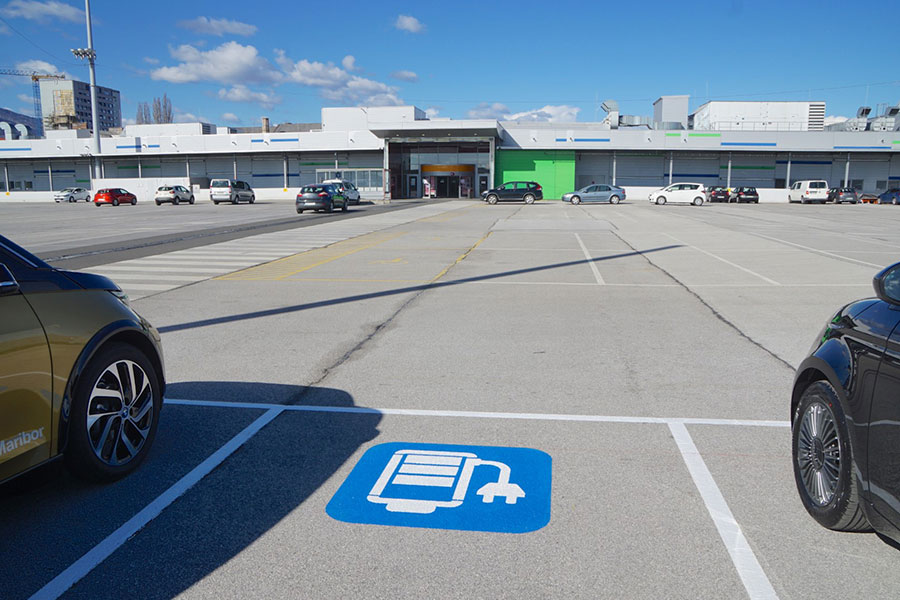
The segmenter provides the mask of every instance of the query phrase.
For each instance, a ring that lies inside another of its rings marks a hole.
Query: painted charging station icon
[[[465,446],[391,442],[372,447],[362,457],[326,507],[327,513],[336,520],[358,523],[429,528],[515,533],[523,533],[541,529],[550,522],[552,458],[544,452],[528,448]]]

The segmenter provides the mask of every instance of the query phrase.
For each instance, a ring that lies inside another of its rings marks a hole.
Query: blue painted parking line
[[[552,458],[540,450],[522,448],[449,445],[392,442],[374,446],[364,454],[327,506],[325,511],[333,518],[344,522],[396,526],[512,533],[525,533],[540,529],[549,524],[551,505]]]

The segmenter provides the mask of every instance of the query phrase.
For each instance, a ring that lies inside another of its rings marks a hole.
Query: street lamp
[[[94,175],[94,179],[100,178],[100,126],[98,116],[98,105],[96,84],[95,65],[96,53],[93,48],[90,6],[90,0],[85,0],[85,7],[88,47],[73,49],[71,51],[76,58],[89,60],[90,85],[91,107],[93,138],[93,145],[94,163],[93,167]]]

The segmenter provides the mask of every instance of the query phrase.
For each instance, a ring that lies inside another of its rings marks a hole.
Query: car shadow
[[[283,411],[69,590],[67,597],[130,597],[138,590],[140,598],[173,598],[236,557],[302,505],[349,460],[360,447],[376,437],[381,416],[376,410],[355,412]],[[90,485],[77,480],[57,465],[30,479],[30,485],[19,485],[0,494],[0,536],[5,573],[17,576],[0,578],[0,598],[30,597],[275,405],[308,405],[354,408],[353,398],[344,391],[330,388],[241,382],[196,381],[169,384],[166,397],[203,403],[236,402],[260,404],[260,409],[166,403],[157,436],[146,463],[125,479],[109,485]]]

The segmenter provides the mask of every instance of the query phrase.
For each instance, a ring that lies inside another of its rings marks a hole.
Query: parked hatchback
[[[879,197],[879,203],[884,204],[891,204],[896,205],[900,204],[900,189],[895,188],[882,193]]]
[[[350,205],[359,205],[361,196],[360,193],[354,184],[348,181],[339,179],[331,179],[323,182],[323,183],[335,185],[347,199]]]
[[[0,235],[0,387],[0,482],[61,456],[71,470],[87,480],[113,480],[127,475],[145,459],[154,439],[163,402],[165,382],[159,333],[130,307],[121,289],[109,279],[98,275],[57,270]]]
[[[54,198],[55,202],[68,202],[70,203],[82,201],[89,202],[91,199],[91,194],[89,190],[78,187],[69,187],[54,193]]]
[[[728,188],[721,186],[713,186],[708,189],[708,195],[707,202],[730,202],[730,194]]]
[[[530,181],[516,181],[505,183],[497,187],[486,191],[482,193],[483,199],[489,203],[494,204],[505,201],[521,201],[530,204],[536,201],[543,199],[542,187],[536,182]]]
[[[301,214],[306,210],[313,210],[317,212],[323,210],[330,213],[339,208],[345,212],[348,210],[348,201],[339,188],[332,184],[317,184],[304,186],[297,195],[295,203],[297,213]]]
[[[563,195],[562,200],[576,205],[582,202],[607,202],[613,204],[617,204],[626,197],[624,188],[603,184],[592,184],[574,192]]]
[[[661,205],[671,202],[678,203],[689,203],[699,207],[704,203],[706,196],[706,190],[702,183],[675,183],[661,189],[653,192],[649,196],[649,202]]]
[[[98,190],[94,197],[94,204],[98,207],[104,204],[110,204],[113,206],[118,206],[121,204],[127,204],[136,205],[137,201],[136,196],[121,188],[107,188]]]
[[[210,198],[216,206],[221,202],[229,202],[233,204],[237,204],[241,201],[245,201],[251,203],[255,203],[255,193],[248,183],[239,180],[221,179],[213,179],[210,183]]]
[[[840,308],[816,337],[808,355],[797,370],[791,397],[792,449],[791,455],[797,489],[802,503],[811,516],[824,527],[844,531],[863,531],[873,528],[880,533],[900,542],[900,406],[900,262],[883,270],[874,277],[875,298],[859,300]]]
[[[846,202],[856,204],[859,200],[856,190],[848,187],[829,188],[827,201],[836,203],[838,204]]]
[[[739,203],[759,203],[759,195],[757,189],[753,187],[742,186],[744,187],[737,187],[732,189],[729,195],[729,201]]]
[[[177,205],[183,201],[193,205],[195,201],[193,193],[186,188],[180,185],[173,185],[171,186],[162,186],[157,189],[155,196],[155,202],[158,207],[163,203],[171,203]]]

